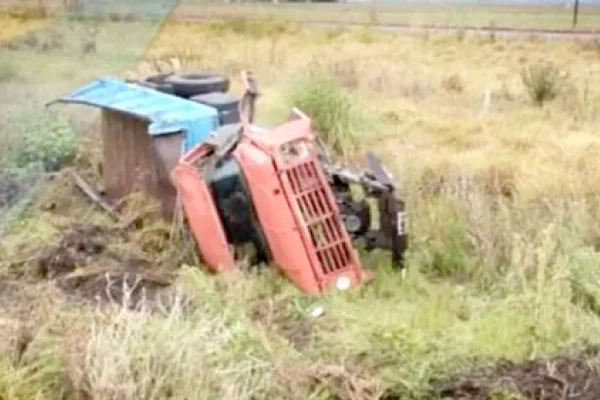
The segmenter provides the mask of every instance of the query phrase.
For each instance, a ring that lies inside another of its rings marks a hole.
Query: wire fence
[[[114,0],[19,0],[12,13],[0,13],[0,25],[5,23],[22,30],[23,34],[15,35],[8,41],[0,42],[0,144],[0,238],[7,233],[31,203],[47,175],[56,172],[76,150],[83,130],[97,119],[97,113],[45,108],[46,103],[100,76],[107,75],[121,76],[126,70],[135,68],[143,57],[149,44],[177,5],[178,0],[130,0],[126,2]],[[43,17],[49,21],[36,31],[28,29],[28,18],[38,20]],[[11,10],[9,1],[3,1],[0,10]],[[31,15],[22,12],[28,8],[38,11]],[[40,12],[42,6],[47,10]]]

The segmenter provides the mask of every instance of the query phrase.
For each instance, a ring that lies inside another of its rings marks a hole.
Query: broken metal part
[[[373,173],[375,178],[381,183],[393,188],[394,186],[393,178],[387,169],[383,165],[377,156],[370,151],[366,153],[367,162],[370,169]]]
[[[239,112],[240,118],[243,122],[247,124],[251,124],[254,122],[255,110],[255,106],[256,100],[260,94],[257,83],[251,71],[243,71],[241,73],[245,88],[245,92],[242,98],[239,103]]]
[[[326,172],[333,180],[337,180],[346,185],[355,183],[361,185],[370,193],[378,193],[390,191],[389,185],[378,180],[370,171],[353,169],[339,164],[324,164],[323,166]]]
[[[379,159],[373,153],[368,153],[367,158],[370,170],[353,169],[342,165],[324,163],[323,167],[328,176],[347,230],[355,242],[363,244],[367,250],[380,249],[390,250],[392,254],[392,261],[395,267],[404,268],[404,253],[408,244],[406,221],[405,203],[396,190],[391,175],[385,168]],[[365,193],[365,197],[371,197],[376,198],[379,218],[379,229],[372,229],[370,216],[371,210],[367,200],[355,201],[351,193],[351,185],[360,185]]]
[[[240,139],[242,127],[240,124],[228,124],[220,127],[216,130],[212,132],[206,140],[205,143],[212,148],[217,158],[222,158],[232,150]]]

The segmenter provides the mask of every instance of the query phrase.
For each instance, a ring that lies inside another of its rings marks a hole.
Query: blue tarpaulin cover
[[[85,104],[128,114],[150,122],[148,133],[152,135],[160,135],[184,131],[186,135],[184,147],[186,151],[206,138],[219,124],[218,111],[214,108],[138,85],[111,78],[100,78],[52,102]]]

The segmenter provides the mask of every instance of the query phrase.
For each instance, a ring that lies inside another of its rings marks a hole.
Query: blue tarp
[[[217,109],[137,85],[110,78],[101,78],[90,83],[53,102],[85,104],[128,114],[150,122],[148,134],[153,135],[160,135],[184,131],[186,135],[184,147],[186,151],[206,138],[210,132],[217,128],[219,123]]]

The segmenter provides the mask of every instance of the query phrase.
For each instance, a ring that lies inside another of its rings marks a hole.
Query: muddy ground
[[[314,323],[314,320],[306,316],[295,316],[291,314],[289,309],[291,305],[289,299],[284,298],[280,299],[274,298],[259,301],[249,306],[249,314],[252,320],[274,330],[277,333],[288,340],[297,350],[301,350],[309,343],[311,336]]]
[[[600,348],[595,347],[581,351],[565,354],[552,358],[543,359],[521,363],[502,361],[490,367],[480,368],[454,377],[446,381],[435,385],[435,395],[447,399],[484,400],[509,397],[492,397],[501,392],[507,395],[512,394],[514,399],[557,400],[596,400],[600,398],[600,376],[597,364],[592,361],[600,355]]]
[[[166,272],[157,271],[149,261],[139,258],[125,256],[109,251],[109,241],[125,234],[117,228],[108,228],[90,224],[75,224],[62,234],[56,245],[45,250],[33,264],[35,275],[40,278],[51,280],[70,298],[81,300],[91,300],[97,302],[114,302],[131,307],[138,307],[142,301],[151,301],[156,299],[157,295],[171,284],[172,276]]]

